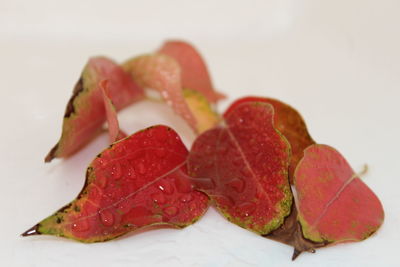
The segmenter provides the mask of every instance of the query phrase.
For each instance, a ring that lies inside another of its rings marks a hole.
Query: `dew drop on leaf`
[[[155,193],[151,195],[151,197],[155,203],[160,204],[164,204],[166,201],[166,199],[163,193],[159,192],[157,193]]]
[[[184,194],[186,195],[182,195],[180,198],[180,201],[184,203],[190,202],[193,198],[191,194]]]
[[[165,207],[167,208],[163,209],[164,213],[165,213],[169,216],[173,216],[177,214],[178,212],[178,208],[173,206],[169,206],[171,207]]]
[[[108,210],[104,210],[99,213],[99,214],[101,222],[103,225],[108,227],[113,225],[114,223],[114,215]]]

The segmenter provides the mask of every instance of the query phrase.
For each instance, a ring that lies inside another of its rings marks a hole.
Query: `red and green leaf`
[[[216,126],[220,121],[220,117],[213,109],[210,104],[204,96],[199,92],[194,90],[188,89],[183,89],[183,96],[188,106],[196,120],[197,133],[201,133]]]
[[[214,114],[215,118],[207,123],[205,123],[203,118],[197,117],[205,113],[202,112],[195,114],[196,104],[191,107],[192,101],[187,101],[183,90],[181,76],[181,68],[177,61],[173,59],[173,58],[163,54],[148,54],[132,59],[123,64],[125,71],[131,74],[133,79],[141,86],[144,88],[148,88],[157,90],[165,100],[168,105],[172,106],[175,112],[183,118],[196,133],[200,133],[204,130],[204,126],[211,122],[219,120],[209,104],[203,106],[209,109],[206,120],[210,118],[210,115]],[[201,102],[207,102],[205,98]],[[199,96],[201,93],[197,92]]]
[[[323,242],[334,243],[350,241],[359,241],[367,238],[379,228],[383,221],[384,217],[384,213],[382,205],[376,195],[361,180],[354,172],[342,155],[332,147],[317,144],[311,146],[305,150],[304,158],[300,162],[295,172],[295,186],[298,198],[298,217],[305,238],[315,242]]]
[[[141,99],[144,97],[143,90],[135,84],[129,75],[123,71],[121,67],[109,59],[102,57],[90,59],[84,68],[81,77],[74,88],[72,96],[68,102],[63,121],[62,132],[61,138],[48,154],[45,159],[46,162],[50,162],[54,158],[68,157],[77,151],[93,139],[101,130],[102,125],[106,119],[106,110],[104,104],[102,91],[100,88],[99,83],[104,80],[108,80],[108,95],[117,110],[121,109],[132,103]]]
[[[186,167],[188,151],[174,130],[165,126],[154,126],[141,131],[115,143],[98,155],[87,169],[86,182],[84,187],[76,199],[23,234],[25,236],[39,234],[45,234],[65,237],[85,242],[93,242],[104,241],[115,238],[129,232],[151,225],[165,225],[177,228],[181,228],[193,223],[205,212],[208,206],[208,197],[204,194],[193,189]]]
[[[182,86],[199,92],[206,97],[209,102],[215,103],[219,100],[224,99],[226,96],[216,91],[213,86],[207,67],[204,61],[198,51],[190,44],[186,42],[182,41],[166,41],[163,45],[158,52],[169,56],[175,59],[179,64],[181,68],[181,74]]]
[[[294,247],[293,260],[304,251],[315,252],[315,249],[342,242],[359,241],[365,239],[375,232],[383,222],[384,216],[383,208],[378,198],[360,179],[340,153],[330,146],[317,144],[307,148],[295,171],[295,188],[297,193],[296,206],[294,206],[291,214],[280,228],[265,237],[290,245]]]
[[[120,130],[119,123],[117,115],[117,111],[110,97],[108,80],[104,80],[99,83],[99,86],[102,93],[106,114],[107,122],[109,133],[109,137],[110,143],[112,143],[127,136],[124,132]]]
[[[249,102],[238,105],[224,114],[224,125],[207,131],[197,138],[191,149],[188,163],[190,176],[198,179],[194,181],[196,188],[207,193],[224,216],[237,225],[261,234],[266,234],[279,227],[283,222],[285,217],[289,214],[292,202],[292,197],[287,172],[289,163],[290,149],[288,142],[273,126],[273,107],[269,104],[258,102]],[[201,182],[201,178],[210,178],[213,182],[213,186]]]
[[[258,97],[245,97],[236,101],[231,105],[230,109],[233,109],[237,106],[243,103],[248,102],[252,102],[256,101],[271,104],[274,108],[274,125],[287,139],[291,146],[291,160],[289,168],[289,176],[291,184],[293,183],[293,177],[294,171],[299,161],[303,156],[303,151],[309,146],[316,143],[309,134],[305,123],[302,117],[298,111],[292,107],[278,100],[270,98]]]

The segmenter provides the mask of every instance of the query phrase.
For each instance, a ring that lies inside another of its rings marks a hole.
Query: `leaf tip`
[[[294,261],[302,252],[303,251],[297,250],[295,247],[294,250],[292,257],[292,261]]]
[[[58,146],[60,145],[56,144],[49,152],[46,156],[44,160],[46,164],[47,163],[48,163],[52,161],[56,156],[56,151],[58,150]]]
[[[35,235],[41,235],[41,232],[39,230],[39,224],[37,224],[35,225],[20,235],[23,237]]]

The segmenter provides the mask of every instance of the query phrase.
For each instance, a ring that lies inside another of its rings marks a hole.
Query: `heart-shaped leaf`
[[[379,228],[384,218],[384,213],[381,203],[374,193],[360,180],[340,153],[331,147],[325,145],[315,144],[307,148],[295,171],[295,188],[297,193],[296,206],[293,206],[291,215],[287,218],[282,226],[265,237],[290,245],[294,247],[293,260],[297,258],[303,251],[315,252],[315,249],[340,242],[359,241],[367,238]]]
[[[87,170],[86,182],[84,187],[76,199],[27,231],[23,235],[47,234],[65,237],[85,242],[105,241],[149,225],[165,225],[177,228],[182,228],[196,221],[206,210],[208,206],[208,197],[204,194],[194,190],[186,169],[188,151],[174,130],[165,126],[155,126],[146,129],[113,144],[96,157]]]
[[[181,77],[183,87],[198,91],[206,97],[209,102],[215,103],[220,100],[227,96],[215,91],[212,84],[211,79],[209,74],[205,63],[198,51],[190,44],[186,42],[182,41],[166,41],[163,45],[158,52],[169,56],[175,59],[179,64],[181,68]]]
[[[334,243],[352,241],[359,241],[367,238],[379,228],[383,221],[384,217],[384,213],[382,205],[376,195],[360,179],[354,172],[342,155],[332,147],[317,144],[311,146],[305,150],[304,158],[299,163],[295,173],[295,186],[298,198],[298,217],[305,238],[315,242],[323,242]]]
[[[121,109],[132,103],[141,99],[144,97],[143,90],[136,85],[128,74],[123,71],[121,67],[109,59],[102,57],[90,59],[84,68],[80,78],[73,91],[73,95],[68,102],[63,121],[62,132],[61,138],[48,154],[45,159],[46,162],[50,162],[54,158],[68,157],[80,149],[96,136],[101,130],[102,125],[106,119],[106,112],[103,99],[103,94],[98,84],[104,80],[108,80],[108,95],[117,110]]]
[[[286,138],[289,142],[291,146],[291,160],[289,168],[289,174],[290,182],[293,183],[293,177],[294,171],[299,161],[303,156],[303,151],[309,146],[315,143],[309,134],[305,123],[302,117],[298,111],[292,107],[278,100],[270,98],[258,97],[245,97],[236,101],[231,105],[230,109],[234,109],[239,105],[246,102],[254,102],[254,101],[267,103],[271,104],[274,108],[274,124],[275,128],[281,132]]]
[[[211,178],[214,183],[213,187],[205,187],[204,184],[195,182],[197,188],[207,193],[214,202],[219,211],[232,222],[240,226],[260,234],[266,234],[280,226],[290,211],[292,198],[287,172],[289,163],[290,149],[288,142],[273,126],[274,111],[272,105],[259,102],[244,102],[224,114],[224,125],[207,131],[197,138],[191,149],[188,163],[190,176],[197,178]]]

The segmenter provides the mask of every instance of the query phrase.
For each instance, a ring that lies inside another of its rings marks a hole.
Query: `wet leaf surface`
[[[273,107],[269,104],[258,102],[247,102],[240,105],[224,114],[224,125],[205,132],[197,138],[191,149],[188,163],[190,176],[197,178],[195,182],[196,188],[205,192],[209,195],[222,215],[234,223],[240,226],[260,234],[266,234],[277,228],[282,224],[285,217],[289,214],[292,201],[292,196],[288,180],[287,171],[289,162],[290,150],[289,145],[286,140],[273,126]],[[213,186],[201,184],[201,178],[212,178]]]
[[[260,102],[267,103],[271,104],[274,108],[274,125],[286,138],[289,142],[291,146],[291,160],[289,170],[289,176],[291,184],[293,183],[293,177],[294,171],[299,161],[303,156],[303,151],[309,146],[315,143],[308,132],[306,125],[302,117],[298,111],[292,107],[278,100],[270,98],[260,97],[245,97],[235,101],[231,106],[230,110],[235,108],[239,105],[246,102]]]
[[[113,144],[96,157],[87,169],[86,182],[84,187],[76,199],[23,234],[25,236],[40,234],[45,234],[65,237],[85,242],[92,242],[105,241],[122,235],[128,232],[152,225],[165,225],[177,228],[181,228],[193,223],[205,212],[208,206],[208,197],[204,194],[194,190],[186,168],[188,151],[174,130],[165,126],[155,126],[146,129]]]

